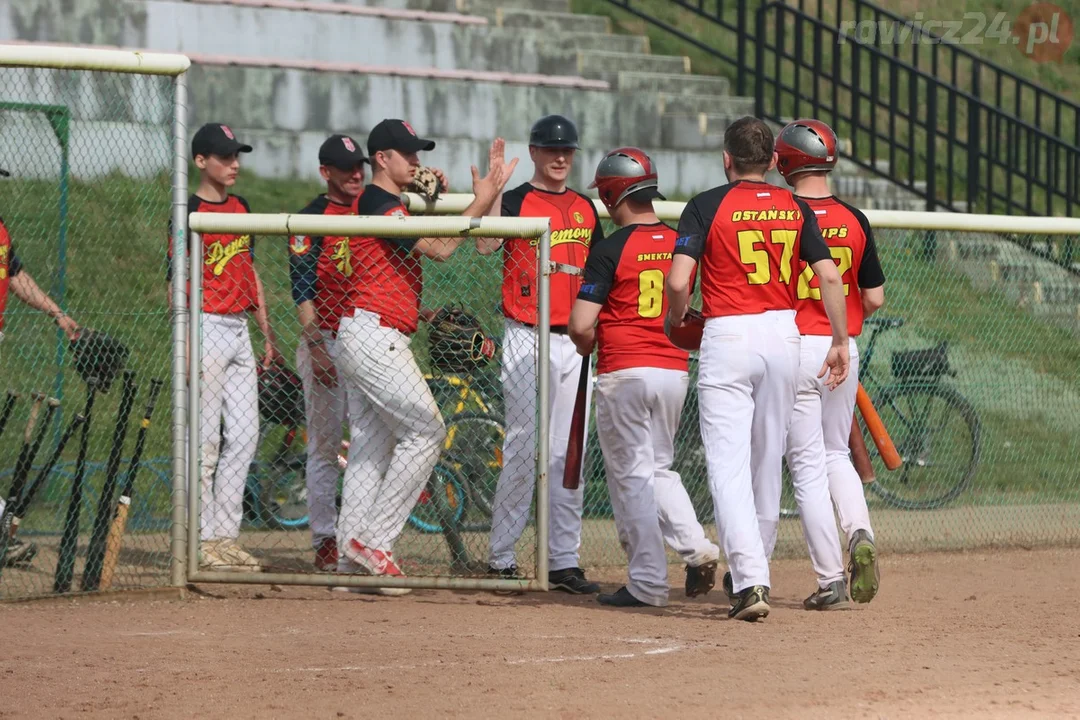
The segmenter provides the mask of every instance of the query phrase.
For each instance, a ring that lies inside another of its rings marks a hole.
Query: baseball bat
[[[566,460],[562,484],[564,488],[574,490],[580,486],[584,447],[587,409],[586,401],[588,384],[590,380],[590,357],[582,357],[581,367],[566,455]]]
[[[0,437],[2,437],[9,419],[13,411],[16,402],[20,396],[17,392],[8,389],[2,413],[0,413]]]
[[[148,402],[138,432],[135,446],[125,481],[120,496],[106,542],[106,547],[100,583],[100,590],[108,590],[111,586],[119,556],[135,482],[147,433],[150,426],[155,403],[164,383],[159,379],[151,379]]]
[[[10,541],[15,531],[15,521],[25,485],[33,463],[59,405],[59,401],[49,397],[47,404],[46,417],[37,430],[28,446],[27,441],[31,440],[32,430],[31,424],[36,421],[37,412],[33,411],[24,436],[24,443],[14,473],[13,480],[5,507],[4,517],[0,523],[0,569],[4,565]],[[38,410],[45,395],[38,393],[35,397],[35,406]]]
[[[876,478],[862,431],[857,419],[853,413],[852,420],[852,425],[849,440],[849,445],[852,462],[863,484],[872,484]]]
[[[123,389],[103,486],[87,551],[87,559],[81,583],[81,591],[91,592],[99,589],[107,535],[112,519],[112,511],[114,507],[117,479],[124,443],[126,438],[128,422],[137,389],[134,381],[135,371],[125,370],[123,376]]]
[[[881,419],[864,387],[860,383],[857,392],[857,405],[870,434],[887,469],[895,470],[902,465],[902,461]]]
[[[13,474],[13,479],[7,497],[4,514],[5,520],[14,509],[14,503],[21,494],[26,475],[29,470],[29,461],[33,438],[33,432],[41,406],[45,398],[44,393],[34,391],[32,395],[33,400],[25,429],[23,435],[23,443],[18,456]]]
[[[73,482],[58,554],[58,560],[54,578],[54,593],[65,593],[70,590],[74,573],[75,558],[77,549],[82,499],[82,490],[86,467],[92,411],[98,385],[96,378],[88,378],[87,383],[87,393],[85,406],[82,415],[86,418],[81,429],[80,445],[76,465],[76,473]]]

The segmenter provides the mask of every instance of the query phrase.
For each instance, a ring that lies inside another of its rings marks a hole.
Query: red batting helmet
[[[598,165],[594,179],[589,188],[596,188],[604,205],[611,210],[632,194],[646,190],[638,199],[665,199],[658,191],[658,175],[649,156],[643,151],[634,147],[623,147],[608,152]]]
[[[684,316],[684,324],[677,328],[671,327],[665,318],[664,330],[670,342],[675,346],[686,351],[695,351],[700,349],[704,326],[704,318],[700,311],[690,307]]]
[[[776,139],[775,150],[778,156],[777,169],[784,178],[788,180],[797,173],[816,171],[830,172],[835,166],[837,161],[837,139],[835,133],[826,123],[812,119],[803,119],[794,121],[785,126]]]

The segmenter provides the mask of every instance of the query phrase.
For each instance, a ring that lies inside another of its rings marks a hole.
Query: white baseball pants
[[[251,345],[247,314],[218,315],[203,313],[202,318],[202,344],[200,408],[201,426],[201,490],[200,537],[202,541],[238,538],[242,519],[244,491],[249,470],[257,450],[259,422],[256,360]]]
[[[795,397],[800,355],[800,337],[792,309],[757,314],[711,318],[706,321],[700,353],[699,399],[701,434],[706,453],[707,471],[714,500],[718,534],[731,572],[735,593],[756,585],[771,586],[768,559],[775,546],[778,525],[783,453]]]
[[[848,341],[851,366],[848,379],[833,391],[826,390],[822,381],[816,377],[831,345],[831,338],[824,336],[803,336],[802,341],[802,372],[808,391],[808,400],[814,400],[818,408],[808,409],[806,417],[801,417],[797,409],[790,436],[800,435],[807,436],[812,432],[815,415],[820,428],[823,455],[806,474],[821,474],[823,464],[832,504],[816,496],[809,518],[801,500],[799,506],[811,558],[823,587],[826,574],[836,575],[835,567],[823,566],[820,570],[814,558],[815,554],[825,552],[821,548],[836,544],[835,521],[831,510],[834,505],[849,546],[855,531],[864,530],[873,538],[863,484],[851,461],[849,439],[859,381],[859,351],[854,337]],[[789,451],[789,461],[794,483],[801,473],[801,464],[793,463]],[[842,577],[842,572],[833,579]]]
[[[679,475],[671,469],[674,457],[674,440],[688,387],[688,373],[676,370],[642,367],[601,374],[597,380],[597,427],[610,497],[620,541],[629,558],[629,580],[626,588],[636,599],[654,606],[666,606],[669,590],[665,541],[689,564],[694,566],[719,559],[719,548],[707,538]]]
[[[379,315],[358,309],[354,315],[342,318],[339,331],[337,364],[339,379],[346,381],[350,434],[349,457],[342,490],[342,504],[337,526],[339,547],[345,547],[351,538],[368,548],[390,552],[403,530],[409,515],[426,485],[440,454],[446,431],[438,406],[411,351],[409,337],[394,329],[380,325]]]
[[[335,387],[326,387],[315,379],[309,347],[301,340],[297,348],[296,365],[304,386],[307,444],[306,481],[312,545],[317,549],[323,540],[335,537],[337,487],[341,471],[338,465],[338,457],[346,414],[347,395],[344,380],[340,379]],[[338,344],[330,331],[323,330],[324,346],[331,359],[337,362]]]
[[[490,565],[498,570],[516,566],[515,547],[525,528],[533,495],[536,474],[537,392],[537,329],[508,319],[505,324],[501,376],[506,418],[506,433],[503,452],[504,464],[495,493],[490,541]],[[575,403],[581,363],[583,359],[568,336],[553,333],[550,337],[549,403],[550,433],[549,492],[550,496],[549,567],[551,571],[578,567],[584,495],[583,483],[574,491],[562,487],[569,433]],[[592,393],[591,381],[587,390],[587,414]]]

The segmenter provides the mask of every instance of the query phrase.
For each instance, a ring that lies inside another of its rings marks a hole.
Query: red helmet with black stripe
[[[813,119],[802,119],[791,122],[783,128],[777,137],[775,145],[777,156],[777,169],[786,180],[799,173],[813,171],[828,172],[835,168],[837,160],[837,139],[835,133],[826,123]]]
[[[658,175],[649,156],[637,147],[622,147],[608,152],[598,165],[593,182],[589,185],[589,189],[596,188],[603,203],[610,211],[633,193],[637,200],[665,199],[658,191]]]

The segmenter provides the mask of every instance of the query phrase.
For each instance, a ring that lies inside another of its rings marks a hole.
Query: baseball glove
[[[429,202],[435,202],[438,198],[442,189],[441,182],[434,172],[428,167],[421,166],[417,170],[412,181],[408,187],[409,191],[417,193],[424,197]]]
[[[75,370],[85,383],[94,378],[100,391],[108,392],[114,379],[125,366],[129,355],[129,350],[126,345],[103,332],[83,328],[71,345]]]
[[[266,423],[292,426],[302,424],[305,416],[303,387],[302,382],[297,374],[282,364],[275,363],[265,370],[260,364],[258,371],[258,399],[260,416]]]
[[[486,336],[477,318],[463,309],[455,307],[447,307],[439,310],[431,320],[431,327],[428,338],[430,357],[434,368],[446,373],[468,373],[482,366],[495,355],[495,341]]]

